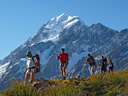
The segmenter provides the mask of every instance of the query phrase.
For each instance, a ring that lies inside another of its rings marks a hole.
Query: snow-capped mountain
[[[20,79],[25,76],[23,74],[25,69],[27,57],[26,56],[27,49],[28,50],[32,51],[33,54],[39,54],[41,59],[40,64],[41,62],[41,72],[37,74],[37,78],[44,78],[49,79],[57,77],[60,77],[59,65],[56,59],[57,55],[60,54],[60,49],[65,47],[65,51],[69,54],[69,64],[67,70],[67,75],[68,77],[79,76],[88,76],[88,67],[83,63],[83,59],[87,59],[87,54],[90,53],[94,56],[97,62],[98,63],[101,58],[102,55],[106,56],[109,58],[111,58],[114,63],[116,67],[116,69],[128,69],[128,29],[123,30],[120,32],[116,31],[105,26],[99,23],[97,24],[93,24],[93,25],[89,27],[85,25],[83,21],[77,16],[71,16],[66,13],[64,13],[59,16],[54,18],[53,18],[46,23],[42,25],[42,26],[34,36],[30,38],[22,45],[9,54],[9,55],[2,60],[0,62],[0,90],[7,88],[8,84],[11,80],[12,79]],[[98,71],[99,67],[97,70]]]

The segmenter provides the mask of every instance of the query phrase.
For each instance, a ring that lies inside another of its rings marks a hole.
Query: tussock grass
[[[109,73],[105,75],[105,76],[101,74],[86,78],[72,78],[64,80],[57,79],[53,80],[47,80],[49,81],[49,85],[45,88],[40,89],[36,89],[36,88],[29,85],[30,84],[25,84],[18,82],[14,82],[12,86],[12,88],[6,90],[1,93],[0,96],[128,96],[128,71],[117,71],[119,72],[114,72],[109,74]]]
[[[28,85],[30,84],[25,83],[27,84],[23,83],[21,83],[16,81],[12,84],[12,88],[6,90],[2,92],[0,96],[41,96],[40,93],[38,93],[36,89],[34,87],[30,86]]]
[[[67,85],[65,85],[59,86],[55,88],[50,89],[46,94],[48,96],[78,96],[80,90],[78,89],[80,88],[73,86],[75,85],[69,84]]]
[[[115,96],[120,94],[120,96],[125,96],[125,95],[127,96],[128,94],[128,71],[118,71],[120,72],[115,72],[110,74],[106,74],[104,77],[101,73],[101,75],[96,75],[88,78],[88,80],[86,80],[81,88],[82,92],[82,93],[87,94],[90,96]]]

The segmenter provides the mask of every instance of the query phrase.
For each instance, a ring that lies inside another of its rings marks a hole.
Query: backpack
[[[103,60],[99,61],[101,62],[101,66],[104,67],[106,67],[105,62],[104,64],[105,60],[104,58]]]
[[[115,68],[114,67],[114,66],[112,62],[110,64],[109,62],[109,67]]]
[[[37,73],[40,72],[40,58],[38,54],[37,54],[33,56],[32,55],[32,59],[35,65],[39,67],[37,67],[36,71]],[[36,57],[36,58],[39,63],[39,65],[37,65],[35,61],[34,62],[34,57]]]
[[[95,62],[93,61],[95,61],[92,55],[91,58],[86,61],[89,61],[89,65],[92,66],[96,65],[95,64]]]
[[[104,64],[106,68],[107,66],[107,58],[105,56],[104,60]]]

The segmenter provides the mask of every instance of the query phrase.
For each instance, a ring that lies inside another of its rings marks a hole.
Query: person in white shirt
[[[26,64],[26,68],[24,73],[25,75],[25,80],[27,83],[30,78],[31,80],[31,82],[35,80],[36,68],[38,67],[36,65],[38,62],[36,58],[37,57],[33,57],[31,51],[28,51],[26,55],[28,56],[27,63]]]

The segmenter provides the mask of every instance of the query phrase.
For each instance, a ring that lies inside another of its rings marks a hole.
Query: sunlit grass
[[[2,92],[2,95],[0,95],[1,96],[41,96],[39,92],[38,94],[38,92],[34,87],[30,86],[26,83],[26,84],[18,82],[15,81],[12,85],[12,88],[6,90]]]
[[[127,94],[128,96],[127,92],[128,92],[127,88],[128,90],[128,72],[126,71],[122,71],[118,72],[115,72],[110,74],[102,75],[96,75],[91,77],[86,81],[85,82],[84,87],[81,88],[85,90],[82,90],[87,93],[85,94],[89,94],[93,96],[116,96],[118,94]]]
[[[92,96],[124,96],[128,96],[128,71],[117,71],[119,72],[108,73],[105,75],[99,74],[101,75],[96,75],[91,77],[85,78],[71,78],[64,80],[57,79],[51,80],[47,80],[49,81],[49,85],[45,88],[39,90],[34,87],[33,87],[28,84],[21,83],[16,81],[12,84],[12,88],[6,90],[1,93],[0,96],[87,96],[85,95]]]

